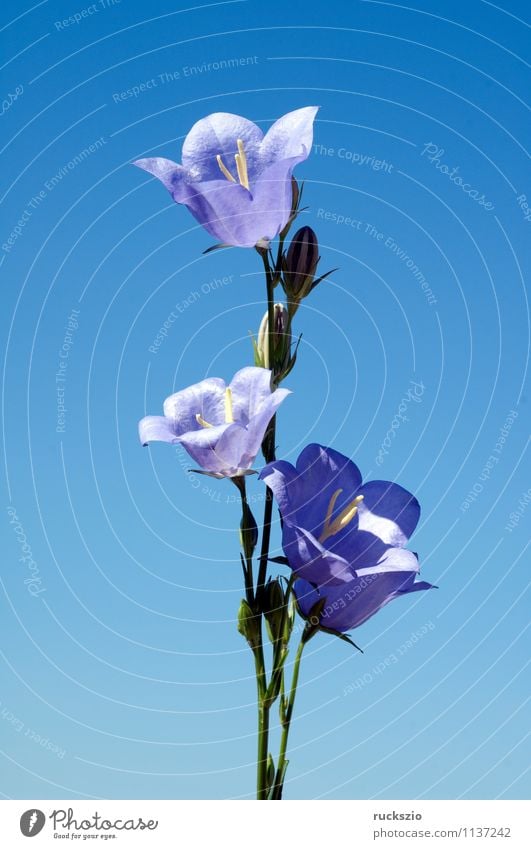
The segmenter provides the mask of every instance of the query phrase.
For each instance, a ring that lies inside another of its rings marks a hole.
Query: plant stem
[[[290,727],[294,706],[300,670],[300,664],[305,643],[301,636],[294,663],[292,680],[288,704],[285,710],[283,701],[281,701],[280,706],[282,730],[279,755],[278,759],[272,798],[279,801],[282,798],[284,775],[287,764],[286,756]]]
[[[273,499],[270,490],[266,488],[261,549],[259,561],[259,568],[255,595],[257,611],[260,618],[260,644],[253,649],[257,681],[258,719],[257,782],[257,799],[266,800],[268,795],[267,778],[269,723],[270,704],[266,702],[267,683],[262,636],[263,595],[266,578],[270,543]],[[270,365],[272,361],[274,338],[274,279],[266,248],[258,250],[263,262],[266,278],[268,314],[268,342]],[[265,435],[262,447],[266,463],[275,459],[275,417],[273,417]]]
[[[267,774],[268,758],[269,716],[271,704],[266,698],[267,686],[262,635],[263,604],[270,545],[273,504],[272,491],[266,486],[262,538],[254,608],[260,618],[260,644],[253,649],[257,680],[258,718],[257,788],[257,800],[267,800],[269,793]],[[277,255],[276,268],[273,270],[269,261],[268,249],[264,248],[257,249],[262,259],[266,278],[268,325],[268,341],[269,361],[266,365],[272,370],[272,389],[276,388],[275,381],[274,343],[275,339],[274,314],[274,291],[276,279],[280,268],[283,240],[280,241]],[[275,459],[276,416],[272,416],[262,444],[264,458],[267,464]]]
[[[263,800],[267,799],[267,772],[268,750],[269,722],[269,707],[265,702],[265,696],[267,685],[263,649],[261,644],[253,650],[255,662],[257,685],[258,721],[257,777],[257,800]]]
[[[245,476],[235,476],[232,480],[240,492],[242,507],[241,536],[243,552],[242,563],[244,575],[246,598],[251,609],[254,609],[255,600],[254,591],[252,548],[249,550],[246,536],[254,523],[254,518],[250,509],[247,498]]]
[[[270,489],[266,487],[263,531],[256,594],[259,603],[263,595],[263,589],[266,579],[271,531],[273,497]],[[269,367],[272,368],[274,381],[273,359],[274,349],[274,275],[269,262],[268,251],[260,248],[259,253],[263,261],[266,278],[268,322],[268,333]],[[273,416],[266,432],[262,447],[263,452],[266,463],[273,461],[275,457],[276,416]]]

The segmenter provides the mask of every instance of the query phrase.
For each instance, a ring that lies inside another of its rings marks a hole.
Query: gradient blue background
[[[319,231],[323,269],[339,267],[300,310],[297,328],[304,336],[279,425],[279,453],[292,461],[307,441],[330,444],[354,458],[366,476],[395,479],[418,495],[424,511],[412,545],[420,554],[423,576],[441,589],[392,604],[355,633],[364,655],[325,635],[311,642],[304,662],[292,738],[287,798],[524,798],[529,795],[528,696],[528,510],[512,530],[507,525],[529,485],[528,304],[525,288],[530,228],[516,198],[531,191],[528,152],[528,4],[415,0],[415,9],[391,3],[231,2],[199,5],[121,0],[63,28],[55,23],[91,5],[78,2],[17,3],[3,10],[2,98],[22,85],[24,91],[2,114],[2,245],[36,193],[46,191],[11,250],[1,249],[4,426],[1,734],[3,796],[15,798],[232,798],[253,795],[255,742],[254,684],[251,657],[233,623],[241,594],[235,492],[229,483],[188,476],[186,456],[163,444],[142,451],[137,441],[136,422],[145,412],[158,413],[166,395],[209,374],[227,377],[252,358],[248,332],[257,328],[265,306],[258,256],[246,249],[202,254],[212,241],[157,183],[128,164],[138,156],[161,155],[178,160],[183,137],[194,121],[214,110],[245,114],[265,128],[280,114],[303,105],[320,104],[314,139],[334,154],[317,149],[297,173],[306,180],[304,221]],[[80,311],[67,362],[65,433],[57,433],[56,371],[70,310]],[[421,154],[429,142],[495,207],[489,211],[466,195]],[[15,509],[38,567],[42,593],[31,597],[8,507]],[[411,402],[380,468],[375,459],[412,380],[423,384],[419,403]],[[461,506],[480,477],[511,411],[518,413],[476,500]],[[390,236],[422,271],[437,302],[429,301],[405,262],[384,245]],[[250,64],[185,76],[184,67],[255,56]],[[100,137],[105,140],[48,191],[45,183]],[[175,304],[182,310],[156,355],[148,350]],[[339,148],[391,164],[380,172],[339,155]],[[155,77],[158,84],[134,97],[112,97]],[[326,212],[362,221],[359,229],[325,218]],[[262,490],[254,482],[251,491],[259,513]],[[163,84],[158,75],[180,75]]]

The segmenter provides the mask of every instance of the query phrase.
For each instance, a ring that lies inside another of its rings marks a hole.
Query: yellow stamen
[[[237,142],[238,150],[238,154],[235,155],[235,158],[239,181],[242,186],[248,190],[249,190],[249,184],[247,167],[246,156],[242,140],[238,138]]]
[[[206,428],[208,428],[214,426],[205,421],[199,413],[197,413],[195,417],[197,422],[201,427]]]
[[[218,154],[216,157],[217,162],[220,169],[223,174],[229,181],[236,182],[235,178],[233,176],[227,168],[223,162],[221,155]]]
[[[349,524],[358,511],[358,504],[364,499],[363,495],[356,496],[341,512],[331,523],[330,521],[338,496],[343,490],[339,488],[332,496],[329,503],[324,523],[323,530],[319,538],[319,542],[323,543],[330,537],[338,533]]]
[[[232,395],[231,390],[228,386],[225,391],[225,419],[226,423],[232,423],[234,422],[232,402]]]
[[[323,531],[319,540],[319,541],[323,542],[323,537],[326,538],[327,529],[329,526],[330,521],[337,499],[343,490],[340,488],[334,492],[329,502],[324,522]]]

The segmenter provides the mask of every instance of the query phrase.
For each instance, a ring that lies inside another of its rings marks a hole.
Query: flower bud
[[[269,319],[268,312],[265,313],[260,325],[256,346],[256,364],[265,368],[271,368],[278,374],[284,370],[290,358],[291,340],[291,334],[288,330],[289,317],[286,307],[281,303],[275,303],[274,308],[274,341],[273,358],[270,357],[269,346]]]
[[[276,642],[283,637],[281,632],[285,625],[284,606],[286,602],[284,592],[278,579],[268,580],[268,582],[265,587],[264,600],[264,614],[269,637],[272,643]]]
[[[251,558],[258,541],[258,529],[256,521],[249,507],[244,503],[243,515],[240,524],[240,543],[247,559]]]
[[[247,641],[252,649],[260,644],[260,628],[259,621],[246,600],[242,599],[238,612],[238,616],[237,627],[239,632]]]
[[[282,240],[286,237],[293,222],[298,215],[302,191],[299,187],[296,179],[292,176],[291,180],[292,196],[292,201],[289,219],[279,235]]]
[[[290,300],[298,301],[307,296],[311,290],[319,259],[319,249],[317,237],[312,228],[305,226],[297,231],[292,240],[284,259],[284,288]]]

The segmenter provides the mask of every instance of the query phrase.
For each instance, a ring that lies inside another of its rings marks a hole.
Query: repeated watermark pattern
[[[410,404],[413,403],[420,404],[425,390],[424,383],[410,380],[410,385],[402,397],[385,437],[375,458],[376,465],[382,465],[385,459],[388,454],[392,444],[396,438],[396,434],[402,423],[410,420],[405,414]]]
[[[12,727],[15,731],[45,750],[55,755],[62,760],[66,754],[66,750],[56,743],[55,743],[47,736],[41,734],[25,724],[17,715],[0,701],[0,719]]]
[[[517,411],[511,409],[500,429],[495,445],[491,453],[485,462],[481,471],[477,479],[469,491],[466,497],[460,505],[460,509],[462,513],[467,512],[472,504],[477,501],[478,497],[483,491],[486,484],[490,479],[493,471],[497,466],[513,425],[518,415]]]
[[[177,301],[159,329],[148,349],[150,353],[157,354],[160,348],[169,334],[173,325],[189,308],[195,304],[203,297],[221,289],[231,284],[235,276],[231,274],[218,278],[214,278],[202,284],[199,288],[192,290],[183,298]]]
[[[6,114],[11,108],[15,102],[21,98],[24,92],[24,85],[21,83],[16,86],[12,92],[8,92],[3,98],[0,105],[0,115],[2,116]]]
[[[472,199],[481,207],[488,211],[493,211],[495,208],[493,203],[486,198],[485,194],[475,188],[461,176],[459,166],[450,167],[443,160],[445,156],[445,150],[432,142],[425,144],[421,154],[437,171],[448,178],[450,182],[462,190],[462,192]]]
[[[512,533],[518,526],[531,501],[531,487],[529,489],[523,492],[519,499],[517,507],[509,514],[508,520],[504,528],[508,533]]]
[[[107,142],[106,138],[101,136],[89,145],[85,147],[67,162],[53,175],[45,181],[44,185],[47,192],[51,192],[64,178],[70,172],[85,161],[89,157],[100,150]]]
[[[423,625],[413,631],[408,639],[403,642],[396,650],[388,655],[371,669],[360,676],[344,688],[343,695],[346,696],[362,689],[373,682],[377,678],[381,676],[385,671],[399,662],[401,658],[413,648],[428,634],[434,631],[436,626],[432,621],[428,621]]]
[[[66,391],[67,377],[69,366],[71,350],[74,343],[74,336],[79,326],[78,319],[80,314],[80,310],[72,308],[66,322],[63,340],[58,353],[59,357],[57,370],[55,374],[55,385],[57,416],[56,425],[56,432],[61,434],[66,432],[66,418],[67,410],[65,398]]]
[[[337,148],[320,144],[314,144],[313,151],[315,155],[330,157],[336,157],[352,164],[367,168],[377,172],[382,171],[386,173],[391,173],[393,169],[393,164],[384,159],[380,159],[372,154],[366,154],[343,147]]]
[[[237,69],[257,65],[260,60],[256,54],[236,57],[220,58],[214,61],[202,63],[198,65],[184,65],[179,69],[162,71],[155,76],[137,83],[125,89],[112,93],[112,102],[117,103],[138,99],[141,95],[151,92],[155,89],[177,82],[194,77],[221,71]]]
[[[55,173],[45,180],[42,188],[32,196],[26,204],[15,225],[6,240],[2,244],[2,251],[8,255],[24,233],[27,226],[37,209],[39,209],[51,191],[58,186],[65,176],[85,161],[89,157],[100,150],[107,142],[105,138],[101,136],[78,152]]]
[[[97,0],[95,2],[78,10],[64,19],[54,21],[54,26],[57,31],[61,32],[73,26],[77,26],[100,12],[120,5],[121,0]]]
[[[433,306],[437,304],[436,296],[423,272],[404,248],[399,245],[394,237],[381,231],[372,223],[332,210],[327,210],[321,207],[317,209],[316,217],[330,223],[351,228],[356,231],[369,237],[380,243],[403,263],[420,287],[429,305]]]
[[[523,217],[526,222],[531,222],[531,207],[528,201],[527,195],[525,193],[521,193],[521,194],[517,196],[517,203],[522,212]]]
[[[305,348],[326,352],[324,322],[345,317],[350,350],[325,366],[331,398],[351,390],[344,376],[359,367],[363,377],[337,445],[366,471],[367,456],[382,479],[399,458],[405,480],[422,480],[422,544],[418,543],[422,578],[442,588],[395,611],[401,630],[363,625],[350,634],[365,655],[340,643],[336,661],[324,664],[329,691],[315,671],[337,639],[322,634],[305,648],[306,672],[301,676],[300,707],[315,705],[310,735],[301,719],[307,769],[292,774],[286,795],[385,799],[455,795],[519,798],[525,790],[517,708],[523,690],[510,681],[521,665],[502,662],[521,626],[510,610],[524,596],[525,572],[521,567],[531,511],[531,490],[520,472],[525,427],[526,317],[524,246],[531,213],[517,75],[526,25],[499,5],[487,4],[479,43],[464,12],[446,20],[396,6],[394,36],[386,38],[386,4],[366,2],[362,31],[346,5],[337,7],[337,39],[323,20],[283,28],[280,6],[259,17],[257,4],[234,1],[151,6],[115,0],[76,0],[59,5],[35,1],[5,7],[6,60],[0,103],[6,157],[0,259],[5,275],[5,468],[8,479],[6,588],[20,620],[9,625],[9,652],[22,685],[8,675],[0,707],[8,758],[4,792],[29,800],[24,835],[38,835],[40,799],[121,796],[217,797],[252,776],[250,670],[231,656],[241,648],[216,623],[234,616],[241,587],[235,563],[219,571],[236,550],[208,545],[200,560],[197,537],[209,537],[224,509],[237,546],[238,488],[190,470],[194,462],[181,446],[142,452],[134,434],[146,395],[160,399],[192,383],[188,343],[197,324],[204,337],[197,380],[209,373],[227,378],[248,321],[222,339],[215,321],[202,323],[199,312],[216,313],[218,302],[202,300],[216,290],[224,309],[241,309],[241,295],[255,302],[255,329],[266,306],[236,286],[239,274],[262,272],[252,249],[200,257],[212,241],[180,210],[152,217],[171,202],[158,183],[130,166],[138,155],[180,158],[183,137],[194,122],[212,112],[242,113],[265,130],[284,110],[320,103],[310,157],[296,173],[305,184],[301,222],[319,230],[323,270],[339,267],[315,292],[315,313],[299,310],[296,330],[303,333],[297,368],[284,385],[299,395],[320,381],[319,364],[311,372]],[[327,397],[308,420],[279,416],[278,456],[292,456],[298,441],[325,442]],[[127,837],[124,831],[76,827],[88,814],[76,805],[45,821],[50,836],[80,840]],[[42,698],[78,729],[75,760],[41,714]],[[77,398],[95,397],[97,414],[110,422],[76,439]],[[169,498],[183,510],[167,522],[153,508],[161,467]],[[247,479],[247,497],[258,523],[262,519],[264,491],[254,475]],[[78,476],[69,502],[62,476],[53,475],[55,451],[62,440],[66,474]],[[385,413],[373,418],[365,403],[384,372]],[[439,48],[440,25],[449,38],[435,75],[425,71],[430,48]],[[489,343],[500,355],[499,372],[486,370],[479,354]],[[53,503],[71,511],[72,522],[46,521]],[[185,274],[179,244],[190,246],[199,264]],[[282,555],[281,532],[275,508],[271,553]],[[50,641],[49,602],[65,633]],[[514,750],[502,745],[504,714],[512,727]],[[153,567],[154,576],[121,566],[130,560]],[[151,252],[170,235],[180,239],[170,251]],[[137,268],[147,271],[147,290],[134,288]],[[353,600],[344,598],[324,612],[324,622]],[[119,456],[112,454],[117,423],[124,434]],[[488,593],[500,565],[504,592]],[[186,641],[181,615],[202,637]],[[180,551],[176,569],[166,568],[168,548]],[[319,769],[333,751],[339,756],[338,769]],[[36,670],[31,640],[46,650]],[[464,583],[460,574],[463,547],[470,569]],[[230,737],[236,738],[228,769],[225,757]],[[83,285],[99,279],[85,303]],[[445,734],[429,734],[442,716]],[[381,684],[382,710],[371,709]],[[42,433],[38,409],[51,416]],[[66,579],[55,581],[54,557]],[[297,615],[294,633],[303,633],[304,621]],[[329,733],[330,749],[315,743]],[[220,772],[202,758],[207,749]],[[498,557],[487,558],[502,536]],[[504,648],[492,656],[492,638]],[[223,161],[236,177],[232,157]]]
[[[32,548],[28,541],[25,530],[18,516],[16,508],[11,504],[6,508],[9,521],[20,547],[21,555],[18,561],[23,564],[28,574],[24,578],[24,582],[30,595],[37,597],[46,592],[39,567],[34,558]]]

